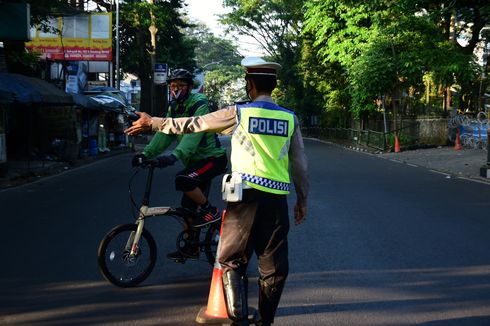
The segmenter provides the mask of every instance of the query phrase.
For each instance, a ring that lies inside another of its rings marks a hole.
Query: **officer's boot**
[[[241,326],[249,326],[248,315],[248,308],[246,282],[246,278],[238,272],[233,270],[224,271],[222,278],[226,304],[229,318],[233,321],[232,325]]]
[[[256,325],[267,326],[271,325],[273,323],[275,314],[278,306],[284,285],[284,281],[274,285],[269,284],[265,281],[259,279],[259,299],[258,306],[260,318]]]

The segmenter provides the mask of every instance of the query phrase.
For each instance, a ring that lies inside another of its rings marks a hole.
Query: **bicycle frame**
[[[176,209],[169,206],[161,206],[149,207],[149,201],[151,192],[154,170],[156,166],[155,162],[151,161],[148,165],[148,172],[146,182],[145,190],[138,216],[136,220],[137,228],[135,234],[131,234],[131,236],[126,247],[127,249],[131,248],[130,254],[133,255],[137,254],[139,241],[144,228],[145,218],[150,217],[165,216],[176,216],[184,219],[192,213],[189,211],[185,211],[182,209]]]
[[[159,206],[151,207],[149,203],[154,170],[158,165],[157,161],[153,160],[144,162],[143,168],[147,168],[146,186],[141,204],[136,203],[131,193],[131,177],[129,185],[130,198],[134,209],[136,210],[135,219],[133,223],[120,224],[111,229],[103,238],[98,248],[98,262],[101,273],[111,283],[120,287],[133,287],[144,281],[150,274],[154,267],[157,257],[157,248],[154,238],[145,226],[145,219],[149,217],[166,216],[172,216],[180,222],[184,230],[179,233],[176,240],[177,252],[168,257],[178,263],[184,263],[188,259],[199,260],[199,253],[203,252],[208,263],[213,266],[216,259],[216,251],[219,241],[219,225],[212,223],[203,227],[196,228],[192,227],[192,220],[198,213],[188,206],[174,208],[167,206]],[[186,255],[185,249],[195,245],[199,250],[196,255]],[[137,174],[139,170],[132,175],[133,177]]]

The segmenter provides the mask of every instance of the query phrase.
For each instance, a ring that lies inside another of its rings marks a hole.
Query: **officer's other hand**
[[[294,207],[294,215],[295,225],[298,225],[302,223],[306,220],[307,210],[307,208],[297,203]]]
[[[161,168],[172,165],[177,161],[177,159],[174,155],[170,154],[171,155],[165,155],[157,157],[158,162],[159,164],[157,165]]]
[[[137,167],[142,165],[147,159],[145,155],[141,153],[133,156],[132,161],[132,167]]]
[[[133,122],[131,127],[127,128],[124,132],[129,135],[136,135],[142,132],[149,131],[151,131],[151,119],[152,117],[146,113],[136,111],[138,112],[134,112],[139,116],[139,119]]]

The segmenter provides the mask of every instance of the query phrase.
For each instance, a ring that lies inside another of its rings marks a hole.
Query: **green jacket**
[[[211,157],[218,157],[226,154],[226,150],[222,148],[216,133],[207,133],[203,132],[190,134],[178,135],[168,135],[160,132],[156,132],[149,144],[144,148],[143,153],[147,158],[151,159],[161,154],[176,140],[178,144],[172,152],[173,155],[183,162],[186,167],[200,160]],[[189,96],[180,107],[169,107],[167,117],[172,117],[176,118],[180,117],[199,116],[209,113],[208,99],[203,93],[194,93]],[[190,110],[195,110],[194,115]]]

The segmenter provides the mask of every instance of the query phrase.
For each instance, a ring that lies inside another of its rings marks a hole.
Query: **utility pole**
[[[119,91],[120,87],[120,67],[119,62],[120,64],[119,51],[120,53],[119,46],[119,0],[115,0],[116,12],[116,28],[115,45],[116,49],[115,58],[115,71],[116,87]]]
[[[150,11],[151,23],[149,29],[151,37],[151,48],[149,52],[150,54],[151,70],[152,74],[150,79],[151,79],[150,94],[151,106],[150,104],[151,110],[151,115],[156,115],[155,94],[154,72],[156,60],[156,35],[158,31],[157,27],[155,25],[155,17],[153,11],[154,0],[147,0],[151,4]]]

